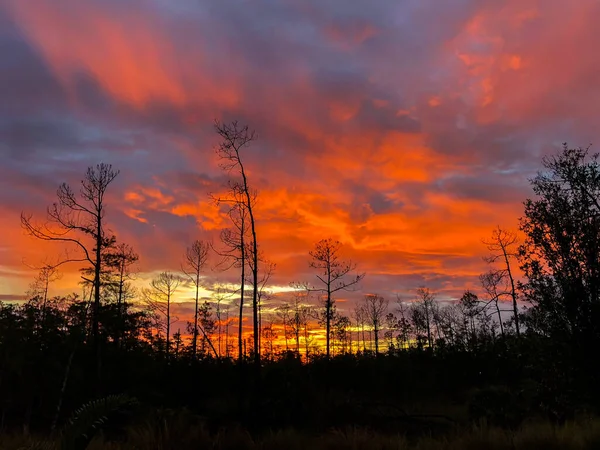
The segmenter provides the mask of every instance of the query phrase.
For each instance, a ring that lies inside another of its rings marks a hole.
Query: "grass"
[[[425,436],[415,439],[409,439],[399,434],[383,434],[361,428],[349,428],[313,435],[291,429],[271,432],[258,437],[253,437],[241,428],[222,429],[211,435],[204,426],[186,427],[177,420],[159,423],[146,423],[129,427],[124,437],[118,442],[107,442],[100,434],[86,447],[91,450],[194,450],[198,449],[233,450],[299,450],[303,449],[326,450],[476,450],[591,450],[600,448],[600,419],[581,419],[558,426],[553,426],[549,423],[531,422],[514,431],[481,425],[462,431],[456,431],[441,437]],[[4,450],[14,450],[43,448],[58,449],[57,445],[49,442],[47,447],[36,446],[36,440],[29,436],[17,435],[0,435],[0,448]]]

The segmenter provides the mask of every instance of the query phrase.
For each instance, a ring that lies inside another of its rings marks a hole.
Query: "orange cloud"
[[[88,161],[106,157],[128,169],[129,176],[122,176],[106,219],[119,238],[131,242],[141,255],[140,268],[146,274],[168,269],[178,270],[184,249],[195,238],[218,240],[219,231],[229,225],[227,217],[206,195],[224,189],[225,182],[213,150],[216,139],[210,127],[211,120],[237,118],[257,129],[260,139],[244,153],[250,180],[259,193],[256,209],[259,240],[266,257],[278,265],[272,284],[279,286],[314,275],[308,267],[308,252],[319,238],[333,237],[343,241],[345,254],[368,273],[383,293],[395,293],[428,281],[451,295],[477,282],[477,274],[487,268],[480,258],[486,251],[480,241],[497,224],[514,228],[521,213],[520,200],[529,194],[526,178],[534,170],[546,143],[582,129],[568,120],[595,117],[595,80],[598,64],[589,43],[595,41],[587,24],[594,11],[593,2],[584,1],[577,6],[561,7],[555,2],[540,9],[535,1],[505,1],[492,4],[465,4],[465,9],[436,5],[444,13],[422,15],[423,11],[401,10],[404,16],[383,1],[372,7],[341,5],[346,15],[340,18],[324,4],[264,9],[229,11],[224,1],[206,11],[187,2],[159,5],[142,2],[63,1],[40,0],[34,7],[27,1],[12,0],[6,5],[28,44],[72,103],[55,107],[67,125],[64,132],[52,123],[49,131],[36,122],[6,126],[2,134],[24,142],[23,148],[37,147],[28,165],[11,156],[24,185],[35,184],[39,174],[31,169],[38,167],[54,186],[63,181],[77,182]],[[21,267],[20,254],[29,258],[56,253],[56,247],[38,244],[21,235],[18,226],[18,201],[1,216],[3,267]],[[113,102],[109,107],[89,100],[80,85],[82,76],[96,85],[100,96]],[[28,191],[21,200],[39,215],[52,198]],[[210,274],[210,279],[237,280],[235,272]],[[26,115],[36,114],[38,98],[23,98],[35,106]],[[61,281],[61,288],[76,280],[76,267],[68,281]],[[26,285],[21,278],[10,289]],[[431,19],[444,16],[443,24]],[[400,27],[397,21],[409,17]]]

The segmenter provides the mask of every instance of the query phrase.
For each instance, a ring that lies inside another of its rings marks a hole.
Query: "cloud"
[[[362,289],[350,295],[348,305],[365,292],[409,296],[422,283],[451,298],[477,286],[477,274],[487,269],[480,258],[486,251],[481,241],[496,224],[514,228],[522,211],[520,202],[531,193],[526,179],[538,169],[541,156],[565,141],[584,146],[595,139],[600,89],[596,81],[600,60],[594,47],[600,33],[593,21],[600,7],[595,0],[584,0],[568,5],[561,1],[424,1],[349,3],[341,0],[246,3],[234,1],[206,2],[183,0],[177,2],[42,0],[35,3],[7,0],[0,9],[0,128],[0,218],[3,267],[0,295],[21,294],[27,283],[22,261],[59,253],[59,248],[31,241],[19,228],[19,214],[23,210],[41,218],[61,181],[77,185],[88,166],[105,160],[122,171],[109,192],[107,218],[111,230],[141,253],[139,268],[146,275],[162,270],[178,270],[185,247],[198,237],[218,243],[219,232],[228,222],[207,195],[224,190],[227,179],[219,168],[214,147],[218,143],[212,121],[237,119],[257,130],[259,139],[244,152],[251,185],[258,190],[257,225],[262,251],[278,266],[272,284],[286,287],[290,281],[315,279],[308,265],[308,252],[320,238],[333,237],[343,242],[343,253],[367,273]],[[236,272],[208,274],[210,280],[236,281]],[[75,267],[59,289],[77,278]]]

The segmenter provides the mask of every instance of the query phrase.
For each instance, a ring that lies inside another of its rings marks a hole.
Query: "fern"
[[[84,450],[88,445],[95,435],[106,423],[111,415],[137,404],[136,400],[124,395],[111,395],[103,398],[91,401],[77,409],[67,423],[61,433],[60,446],[60,450]]]

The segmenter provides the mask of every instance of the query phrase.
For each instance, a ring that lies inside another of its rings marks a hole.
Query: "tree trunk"
[[[197,354],[197,350],[198,328],[198,310],[199,304],[198,306],[199,298],[199,263],[198,268],[196,272],[196,278],[195,307],[194,324],[193,337],[192,348],[193,358],[195,359]]]
[[[170,287],[167,292],[167,306],[166,323],[167,321],[166,328],[166,353],[167,359],[169,359],[170,349],[170,324],[171,326],[170,306],[171,294]]]
[[[328,359],[330,356],[330,343],[331,321],[331,312],[332,308],[331,291],[331,268],[329,258],[327,264],[327,290],[326,313],[326,355]]]
[[[378,332],[379,334],[378,322],[376,319],[374,322],[374,336],[375,346],[375,350],[376,356],[379,352],[379,345]]]
[[[244,355],[243,340],[243,312],[245,288],[245,241],[243,237],[244,229],[242,224],[241,239],[241,276],[240,295],[239,318],[238,341],[239,352],[238,353],[238,358],[241,363]]]
[[[100,394],[102,390],[101,385],[102,381],[101,372],[101,354],[99,330],[100,298],[100,288],[101,282],[100,278],[101,270],[102,229],[102,207],[99,203],[96,219],[96,259],[94,267],[95,278],[94,279],[94,301],[92,326],[93,342],[94,342],[93,346],[96,359],[96,372],[97,382],[96,387],[98,392],[96,393]]]
[[[518,313],[517,297],[516,292],[514,281],[512,274],[511,267],[510,269],[510,264],[506,250],[503,245],[502,247],[507,269],[507,271],[511,285],[511,293],[513,305],[513,310],[515,325],[516,333],[519,338],[520,335],[520,329]]]
[[[502,336],[504,336],[504,329],[502,320],[501,313],[498,303],[498,302],[497,298],[495,303],[498,316],[499,320],[499,324]]]

